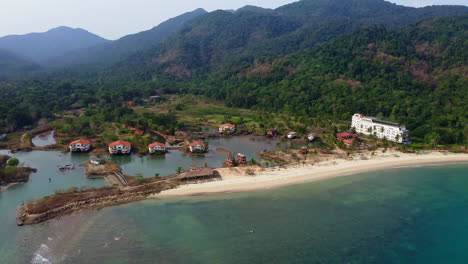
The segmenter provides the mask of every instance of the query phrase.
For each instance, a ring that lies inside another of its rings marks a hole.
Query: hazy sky
[[[203,8],[208,11],[219,9],[236,9],[246,5],[254,5],[263,7],[274,8],[288,3],[295,2],[295,0],[175,0],[0,0],[0,36],[15,34],[23,34],[33,32],[43,32],[55,27],[62,26],[77,27],[82,28],[108,39],[116,39],[126,35],[149,29],[170,18],[197,8]],[[449,4],[468,5],[468,0],[390,0],[395,3],[417,7],[438,4]]]

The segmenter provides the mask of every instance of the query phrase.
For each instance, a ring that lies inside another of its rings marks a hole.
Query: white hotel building
[[[403,126],[397,123],[380,120],[375,117],[370,117],[359,114],[355,114],[352,118],[352,126],[357,133],[361,133],[365,135],[373,135],[381,139],[386,139],[386,140],[403,144],[410,144],[409,137],[409,131]]]

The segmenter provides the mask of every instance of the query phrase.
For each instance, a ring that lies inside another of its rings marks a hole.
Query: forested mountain
[[[108,66],[119,61],[136,52],[148,49],[156,45],[170,34],[181,28],[183,24],[190,20],[207,12],[202,9],[198,9],[168,20],[155,27],[150,30],[126,36],[120,39],[115,41],[94,46],[89,48],[74,50],[66,54],[53,58],[46,63],[50,66],[59,67],[75,65],[87,65]]]
[[[36,121],[42,117],[52,117],[55,113],[64,109],[95,107],[120,109],[122,101],[136,99],[152,95],[156,89],[164,92],[202,94],[225,102],[230,106],[261,109],[267,111],[283,112],[304,117],[325,120],[349,120],[354,112],[381,117],[406,124],[414,138],[423,139],[429,135],[440,137],[443,143],[467,143],[468,129],[467,97],[468,93],[468,50],[467,46],[468,8],[461,6],[443,6],[420,8],[403,7],[379,0],[304,0],[273,10],[265,10],[248,7],[234,12],[216,11],[191,19],[157,45],[143,51],[138,52],[102,71],[91,71],[80,74],[46,75],[39,78],[0,83],[0,127],[7,127],[11,130]]]
[[[424,138],[428,133],[436,133],[447,143],[466,142],[468,134],[468,112],[466,106],[468,99],[468,56],[467,39],[468,15],[461,16],[429,19],[398,30],[390,30],[382,26],[369,26],[312,48],[283,57],[258,62],[238,74],[214,74],[202,79],[182,82],[178,85],[179,91],[198,94],[203,94],[225,101],[232,106],[264,109],[277,112],[285,112],[302,116],[347,120],[356,112],[383,117],[406,124],[414,137]],[[164,87],[177,87],[174,83]]]
[[[128,60],[124,61],[114,69],[125,78],[130,77],[120,73],[136,72],[133,78],[148,79],[153,78],[153,74],[165,73],[180,78],[188,79],[210,73],[227,71],[235,73],[244,69],[256,60],[289,54],[307,48],[342,34],[353,31],[366,25],[378,24],[392,28],[415,22],[426,17],[456,15],[468,13],[468,7],[460,6],[437,6],[421,8],[404,7],[380,0],[304,0],[278,8],[270,12],[260,12],[252,7],[233,13],[222,11],[217,11],[197,17],[189,22],[180,30],[152,49],[142,52]]]
[[[36,71],[40,69],[40,66],[33,62],[23,58],[11,52],[4,50],[0,50],[0,81],[8,77],[15,76],[15,77]]]
[[[58,27],[43,33],[32,33],[24,35],[11,35],[0,38],[0,49],[8,50],[25,58],[30,59],[38,63],[41,63],[49,59],[60,55],[75,49],[90,47],[102,43],[108,42],[109,41],[82,29],[74,29],[67,27]]]

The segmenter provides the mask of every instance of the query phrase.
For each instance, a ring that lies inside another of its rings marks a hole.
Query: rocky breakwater
[[[158,193],[165,190],[176,188],[181,182],[176,179],[170,179],[166,180],[162,179],[160,181],[152,182],[148,184],[135,186],[131,186],[123,188],[110,187],[88,190],[79,190],[75,188],[46,197],[39,200],[33,200],[19,207],[17,213],[17,226],[30,225],[39,223],[63,216],[81,212],[87,210],[94,210],[103,208],[141,200],[145,199],[150,195]]]

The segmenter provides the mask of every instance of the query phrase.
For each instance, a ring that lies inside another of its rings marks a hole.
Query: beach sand
[[[264,169],[251,167],[231,168],[226,168],[218,169],[221,176],[221,180],[195,184],[183,185],[178,188],[164,191],[151,197],[156,198],[218,194],[268,189],[328,179],[336,177],[347,176],[364,172],[373,171],[389,168],[395,168],[408,166],[453,163],[468,163],[468,154],[457,154],[451,153],[431,152],[423,154],[411,154],[392,151],[387,152],[379,152],[356,155],[351,158],[345,159],[338,159],[334,158],[318,162],[314,164],[294,165],[283,168],[277,167]],[[252,176],[246,175],[247,168],[253,170],[256,174]]]

